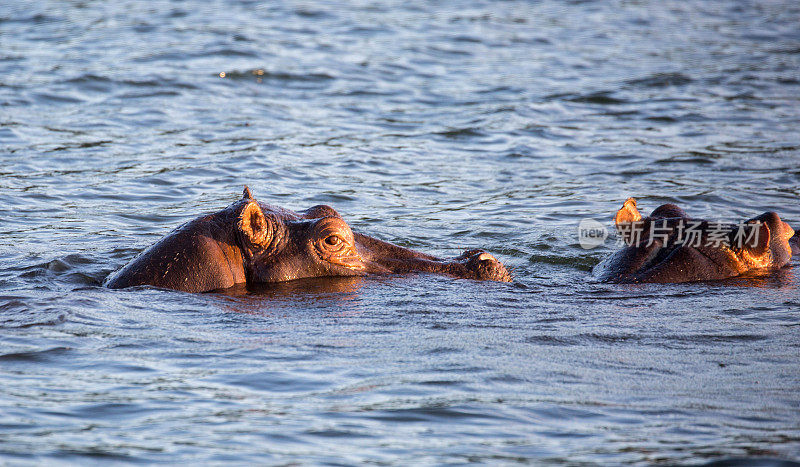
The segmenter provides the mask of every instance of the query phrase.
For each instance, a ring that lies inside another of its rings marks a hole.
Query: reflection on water
[[[213,292],[213,294],[225,298],[218,304],[223,308],[233,312],[254,314],[269,313],[273,308],[274,303],[278,301],[292,305],[316,308],[315,307],[348,309],[348,302],[358,299],[360,290],[364,284],[365,278],[357,277],[331,277],[309,278],[285,282],[266,284],[254,284],[246,285],[242,284],[226,289]]]
[[[250,295],[259,297],[276,298],[316,297],[322,296],[345,300],[353,299],[357,294],[365,279],[359,276],[352,277],[330,277],[306,278],[287,282],[241,285],[235,286],[231,288],[218,291],[216,293],[237,297]]]
[[[191,463],[447,464],[693,464],[800,458],[797,260],[781,271],[711,283],[618,285],[590,282],[589,272],[613,247],[582,250],[575,233],[581,218],[606,219],[631,195],[650,207],[673,201],[697,219],[744,219],[772,210],[796,228],[800,223],[798,27],[798,2],[609,1],[304,2],[45,2],[5,2],[0,15],[0,463]],[[357,231],[446,258],[473,247],[491,251],[515,272],[513,284],[483,283],[430,275],[319,279],[198,294],[143,288],[111,291],[98,286],[104,278],[179,224],[235,202],[246,183],[263,202],[298,209],[322,203],[333,205]]]
[[[757,270],[749,272],[740,276],[720,281],[718,285],[725,287],[744,287],[765,288],[786,291],[790,296],[795,293],[798,286],[796,272],[789,267],[779,269],[766,272]]]

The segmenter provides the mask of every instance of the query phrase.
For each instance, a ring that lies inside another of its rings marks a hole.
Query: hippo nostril
[[[495,260],[493,256],[490,253],[484,252],[478,256],[478,260],[483,261],[493,261]]]

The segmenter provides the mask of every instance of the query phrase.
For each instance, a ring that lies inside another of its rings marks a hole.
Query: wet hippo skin
[[[394,245],[362,234],[355,233],[332,207],[324,205],[315,206],[299,213],[255,201],[249,189],[245,187],[242,199],[218,212],[200,217],[181,226],[142,253],[106,280],[105,285],[111,289],[145,285],[191,292],[201,292],[228,288],[238,284],[280,282],[303,278],[331,276],[351,276],[387,273],[425,272],[436,273],[462,278],[509,282],[511,278],[505,267],[490,254],[481,250],[470,250],[451,260],[446,260]]]
[[[655,283],[671,283],[723,279],[748,273],[780,268],[788,264],[793,254],[798,254],[798,238],[793,229],[774,212],[768,212],[738,224],[724,224],[688,218],[682,209],[673,204],[665,204],[656,209],[647,217],[643,218],[637,209],[636,200],[629,198],[615,216],[615,226],[627,245],[597,265],[594,270],[594,276],[603,281],[626,283],[650,282]]]

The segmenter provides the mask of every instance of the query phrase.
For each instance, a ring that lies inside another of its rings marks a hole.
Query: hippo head
[[[713,223],[689,218],[682,209],[673,204],[665,204],[656,209],[647,217],[642,217],[633,198],[629,198],[615,216],[615,224],[627,246],[597,266],[596,271],[601,279],[619,282],[678,282],[719,279],[736,276],[752,270],[782,267],[789,262],[793,253],[793,229],[774,212],[768,212],[739,224]]]
[[[354,276],[378,273],[430,272],[471,279],[502,281],[510,281],[511,277],[506,268],[490,254],[481,250],[469,250],[454,259],[446,260],[388,243],[366,235],[355,233],[332,207],[319,204],[300,213],[256,201],[246,186],[242,198],[221,211],[199,217],[177,228],[106,279],[105,284],[112,289],[144,285],[194,292],[226,289],[238,284],[274,283],[314,277]]]
[[[362,275],[368,268],[356,246],[355,236],[348,225],[332,207],[323,205],[315,206],[302,213],[298,214],[257,202],[246,187],[236,225],[249,282],[279,282],[308,277]]]

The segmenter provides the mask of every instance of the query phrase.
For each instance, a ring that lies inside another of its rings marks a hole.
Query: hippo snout
[[[455,260],[462,263],[469,272],[471,277],[475,279],[505,282],[512,282],[512,277],[506,267],[491,254],[483,250],[468,250]]]

